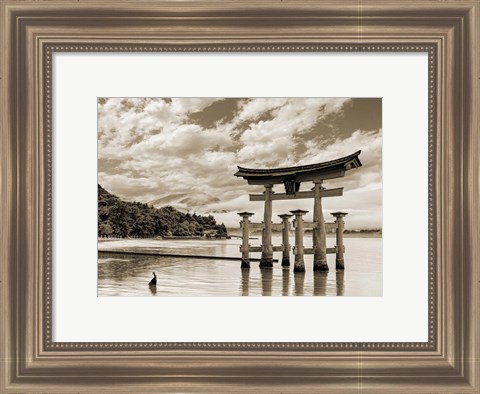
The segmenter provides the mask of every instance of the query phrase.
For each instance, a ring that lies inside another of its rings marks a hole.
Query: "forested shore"
[[[206,232],[213,232],[219,236],[227,236],[227,230],[224,224],[218,224],[212,215],[203,216],[195,214],[184,213],[170,206],[156,208],[145,203],[124,201],[106,190],[98,184],[98,237],[118,237],[122,238],[137,237],[144,238],[170,236],[188,237],[197,236],[204,236]]]

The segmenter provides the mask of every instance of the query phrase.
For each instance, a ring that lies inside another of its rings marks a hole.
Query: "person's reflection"
[[[272,292],[272,290],[273,268],[267,267],[263,267],[259,270],[261,271],[262,291],[262,296],[271,296]]]
[[[282,271],[283,275],[282,276],[282,296],[288,296],[289,294],[289,285],[290,275],[290,271],[289,267],[284,267]]]
[[[151,294],[155,296],[157,292],[157,287],[156,285],[154,286],[149,286],[149,287]]]
[[[295,295],[298,296],[303,296],[304,292],[304,288],[305,272],[295,272],[294,275],[294,281]]]
[[[327,284],[328,272],[320,271],[314,271],[313,276],[314,274],[314,284],[313,295],[316,296],[326,296],[327,290]]]
[[[337,270],[336,273],[336,282],[337,292],[337,296],[343,296],[344,294],[344,286],[345,282],[344,281],[344,277],[345,271],[343,270]]]
[[[242,296],[248,296],[249,294],[249,279],[250,269],[248,268],[241,268],[241,292]]]

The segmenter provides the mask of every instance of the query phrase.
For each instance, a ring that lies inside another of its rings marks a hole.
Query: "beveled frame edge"
[[[89,6],[73,9],[71,4],[16,2],[2,3],[2,20],[6,22],[2,51],[9,56],[2,58],[2,202],[2,213],[8,232],[2,232],[2,316],[8,317],[0,323],[2,352],[1,388],[10,391],[71,389],[88,391],[111,383],[111,390],[128,392],[133,387],[149,391],[216,390],[233,392],[274,387],[299,391],[324,390],[334,393],[341,382],[342,392],[400,390],[477,392],[479,382],[478,319],[479,280],[478,259],[478,115],[474,110],[478,104],[478,5],[474,2],[414,2],[397,7],[386,1],[372,2],[362,8],[362,34],[351,33],[359,26],[358,11],[357,3],[345,1],[346,7],[306,1],[300,6],[290,4],[285,11],[257,1],[229,9],[219,3],[203,2],[189,10],[168,2],[130,7],[124,4],[116,6],[113,13],[118,17],[124,12],[130,24],[141,30],[152,26],[144,19],[147,9],[154,8],[157,12],[147,18],[178,21],[178,16],[191,18],[193,29],[203,30],[199,39],[164,34],[163,39],[178,45],[227,41],[231,43],[247,41],[260,48],[265,42],[288,43],[295,46],[321,41],[357,43],[395,41],[408,45],[428,42],[438,49],[437,118],[439,138],[435,147],[438,156],[436,195],[441,197],[436,215],[440,230],[436,242],[439,247],[438,273],[437,334],[435,348],[422,352],[417,349],[400,352],[393,348],[377,351],[300,349],[296,351],[262,349],[241,351],[224,346],[147,350],[125,347],[119,356],[116,345],[99,350],[70,346],[53,348],[44,343],[42,312],[48,303],[48,294],[42,293],[41,283],[46,239],[42,230],[47,223],[41,213],[48,213],[49,205],[45,181],[49,160],[42,106],[42,45],[57,46],[80,39],[82,33],[66,28],[82,19],[95,16],[100,19],[91,23],[97,30],[102,17],[113,11]],[[414,30],[426,17],[433,30],[414,40],[412,33],[403,33],[403,41],[383,24],[399,19],[401,27]],[[276,35],[266,35],[263,23],[256,15],[267,16],[274,28],[282,27],[282,18],[290,17],[292,34],[281,31]],[[85,47],[100,42],[110,45],[127,40],[98,33],[84,42]],[[346,32],[340,39],[316,26],[319,22],[341,25]],[[248,16],[225,33],[224,23]],[[129,43],[156,42],[152,37],[137,37]],[[122,357],[129,360],[130,368],[118,367]],[[224,39],[212,38],[216,29],[224,32]],[[213,24],[208,35],[203,29],[206,20]],[[232,37],[236,30],[243,31],[245,38]],[[45,25],[53,21],[56,28],[49,32]],[[236,387],[243,382],[246,388]],[[107,26],[115,29],[115,22]]]

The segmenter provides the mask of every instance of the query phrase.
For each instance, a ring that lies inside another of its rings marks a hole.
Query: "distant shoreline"
[[[343,238],[382,238],[382,232],[354,231],[348,231],[343,233]],[[241,232],[236,229],[232,230],[229,230],[228,234],[236,238],[241,236]],[[250,237],[261,237],[262,233],[259,231],[250,232]],[[333,233],[327,233],[326,236],[328,238],[335,238],[337,234]],[[279,231],[273,231],[272,235],[280,236],[283,234]],[[305,232],[304,237],[312,236],[312,232]],[[291,237],[294,237],[294,233],[293,231],[289,233]]]
[[[225,240],[227,238],[216,238],[194,237],[185,236],[185,237],[178,236],[174,237],[162,238],[163,237],[148,238],[98,238],[98,242],[124,241],[125,240],[138,240],[167,241],[171,240],[178,241],[192,241],[190,240],[210,242],[213,241]],[[382,233],[367,233],[369,232],[362,233],[358,232],[352,233],[348,232],[343,234],[343,238],[382,238]],[[250,235],[249,239],[261,239],[261,234],[254,233]],[[231,239],[241,239],[241,234],[229,233],[231,235]],[[334,238],[337,236],[333,233],[329,233],[325,235],[328,238]],[[274,235],[279,235],[280,237],[281,233],[274,233]],[[291,234],[292,238],[294,235],[292,232]],[[307,233],[306,236],[311,235]]]
[[[343,233],[343,238],[382,238],[382,234],[380,233]],[[259,233],[252,233],[254,234],[250,234],[250,238],[254,237],[255,238],[261,238],[263,234]],[[332,233],[328,233],[326,238],[334,238],[337,236],[336,235]],[[235,234],[235,233],[229,234],[231,233],[228,234],[236,238],[241,237],[240,233]],[[281,236],[283,234],[279,232],[275,233],[274,231],[273,235]],[[305,233],[304,237],[309,237],[307,236],[312,235],[312,233]],[[294,237],[295,233],[290,233],[290,237]]]
[[[382,238],[382,233],[344,233],[343,236],[345,238]],[[335,234],[327,234],[327,238],[334,238],[335,236]]]

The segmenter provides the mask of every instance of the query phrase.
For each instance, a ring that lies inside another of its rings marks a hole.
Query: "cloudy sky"
[[[346,219],[346,228],[382,228],[382,136],[381,99],[369,98],[99,98],[98,103],[98,181],[104,188],[125,200],[151,203],[156,206],[171,205],[184,211],[211,214],[229,227],[238,227],[239,218],[235,213],[246,210],[256,213],[252,221],[263,221],[263,202],[249,202],[248,193],[262,192],[262,187],[247,185],[246,181],[233,175],[237,170],[237,165],[254,168],[270,168],[310,164],[338,158],[361,150],[362,167],[348,171],[344,178],[324,182],[326,188],[344,186],[344,196],[323,199],[326,220],[330,221],[330,212],[341,210],[349,213]],[[289,200],[273,202],[274,219],[276,215],[300,208],[310,211],[306,218],[311,221],[312,200]],[[304,182],[300,190],[309,190],[313,185]],[[284,192],[283,185],[275,185],[274,191]]]

